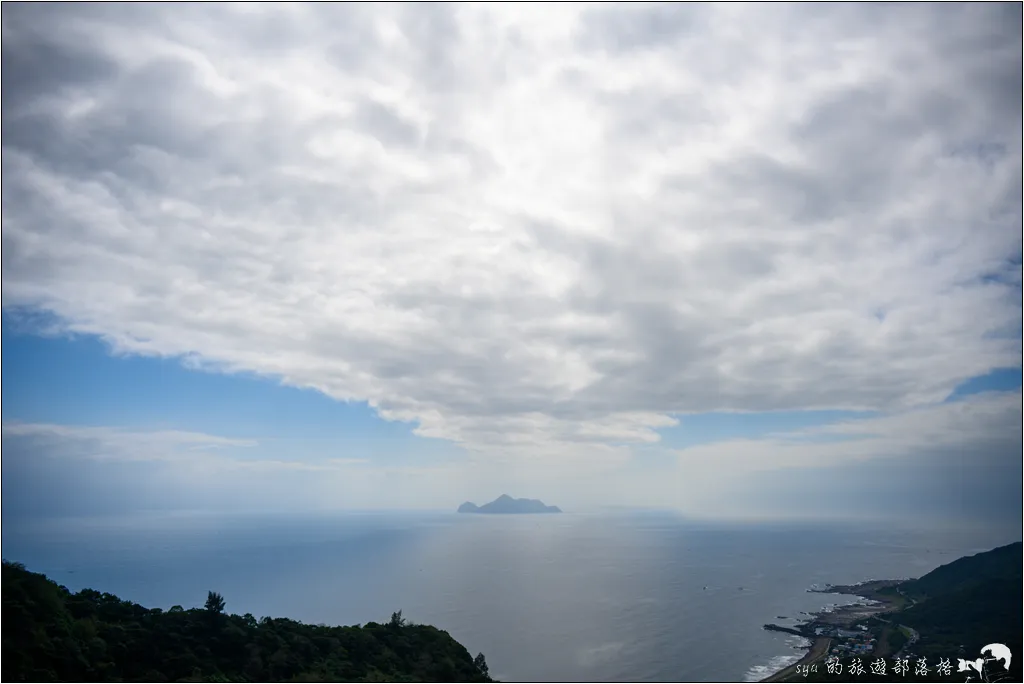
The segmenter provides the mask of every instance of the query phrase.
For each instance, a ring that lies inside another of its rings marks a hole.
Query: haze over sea
[[[403,616],[444,630],[487,662],[447,669],[444,656],[377,663],[363,634],[319,663],[285,663],[329,680],[352,665],[369,678],[446,671],[510,681],[724,681],[759,678],[800,656],[798,639],[761,628],[848,598],[806,592],[811,585],[919,575],[961,556],[1022,539],[1024,402],[1023,4],[1018,3],[396,3],[8,3],[3,13],[2,263],[0,309],[3,556],[76,590],[89,587],[150,607],[202,607],[210,590],[224,595],[228,612],[346,626]],[[65,671],[46,645],[13,670],[27,674],[155,672],[255,680],[275,654],[252,649],[241,663],[195,653],[186,638],[159,664],[112,643]],[[565,515],[458,516],[460,502],[487,502],[502,492],[562,507]],[[167,620],[151,630],[152,642],[191,627]],[[187,633],[207,643],[210,622]]]
[[[850,597],[805,592],[810,585],[850,583],[871,578],[919,576],[958,557],[1012,541],[982,530],[916,530],[833,523],[718,523],[688,520],[666,513],[620,513],[596,515],[461,516],[451,513],[373,513],[315,517],[175,515],[54,520],[3,530],[4,554],[74,590],[91,587],[152,607],[201,606],[209,589],[225,594],[228,612],[287,617],[311,623],[352,624],[387,620],[393,610],[402,610],[408,619],[445,628],[472,653],[485,652],[493,677],[507,681],[724,681],[756,680],[796,659],[801,639],[760,629],[765,622],[790,623],[829,604],[852,602]]]

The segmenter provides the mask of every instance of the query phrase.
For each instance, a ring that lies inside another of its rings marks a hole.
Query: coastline
[[[776,682],[781,681],[796,673],[798,669],[804,666],[808,666],[822,658],[827,652],[831,642],[831,638],[824,637],[814,639],[806,654],[798,661],[778,671],[759,681],[762,682]]]
[[[783,668],[759,681],[763,682],[775,682],[782,681],[795,674],[801,669],[822,660],[828,653],[832,638],[821,634],[815,630],[846,629],[865,619],[901,609],[903,605],[903,597],[897,592],[895,596],[881,592],[899,586],[904,580],[869,580],[852,585],[827,585],[821,589],[807,589],[809,593],[855,596],[865,601],[825,609],[809,614],[806,621],[793,627],[782,627],[772,624],[765,624],[764,629],[799,635],[812,641],[807,653],[796,662]]]

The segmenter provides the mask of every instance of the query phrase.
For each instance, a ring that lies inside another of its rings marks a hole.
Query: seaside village
[[[876,640],[868,630],[867,625],[859,625],[853,630],[829,626],[819,626],[814,629],[814,634],[818,637],[830,637],[836,639],[831,645],[828,655],[834,655],[838,657],[843,657],[870,654],[874,649]]]

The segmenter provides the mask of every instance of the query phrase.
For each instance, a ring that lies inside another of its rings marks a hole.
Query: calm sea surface
[[[485,653],[493,677],[507,681],[752,681],[797,659],[799,639],[760,629],[765,622],[792,623],[804,613],[852,598],[805,592],[812,584],[857,582],[864,579],[918,576],[950,560],[1015,540],[939,531],[899,531],[835,525],[723,525],[690,522],[667,515],[470,516],[451,514],[351,514],[312,519],[184,516],[113,522],[95,520],[3,527],[2,553],[74,590],[91,586],[151,607],[202,606],[209,589],[224,594],[229,612],[294,618],[305,622],[347,625],[386,620],[399,608],[408,619],[444,628],[471,651]]]

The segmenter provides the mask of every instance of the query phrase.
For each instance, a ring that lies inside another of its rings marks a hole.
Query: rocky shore
[[[768,682],[782,681],[799,670],[821,659],[827,654],[829,646],[833,638],[850,638],[848,631],[857,623],[875,616],[902,608],[905,600],[899,592],[898,585],[905,580],[871,580],[852,585],[827,585],[822,588],[807,589],[812,593],[847,595],[861,597],[861,602],[826,609],[809,615],[806,622],[790,627],[771,624],[764,625],[764,629],[789,633],[804,637],[812,642],[807,654],[797,662],[762,680]]]

